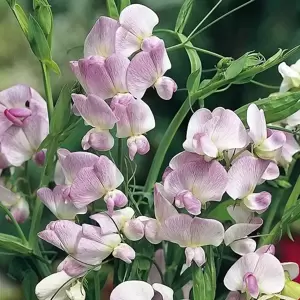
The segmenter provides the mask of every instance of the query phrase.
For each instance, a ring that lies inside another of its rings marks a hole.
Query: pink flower
[[[285,134],[283,132],[274,130],[267,129],[266,122],[263,110],[259,110],[257,106],[253,103],[249,105],[247,112],[247,121],[249,128],[249,135],[252,141],[253,141],[254,151],[257,156],[263,159],[270,159],[274,160],[278,151],[280,151],[286,140]]]
[[[181,247],[185,247],[186,263],[190,267],[193,260],[199,267],[203,265],[206,260],[204,251],[202,246],[210,245],[219,246],[222,242],[224,238],[224,230],[223,226],[219,221],[211,219],[193,218],[191,216],[183,214],[179,214],[167,218],[162,226],[161,234],[163,239],[177,244]]]
[[[190,162],[185,164],[180,168],[173,171],[165,178],[164,187],[167,194],[175,200],[175,205],[180,208],[186,208],[189,213],[196,215],[200,214],[202,205],[210,201],[220,201],[226,189],[228,179],[227,173],[223,166],[217,161],[206,162],[202,157],[199,160]]]
[[[229,169],[228,174],[229,179],[226,191],[232,199],[242,199],[245,206],[252,211],[260,213],[267,209],[271,202],[271,194],[267,192],[253,193],[256,187],[265,173],[269,165],[270,161],[260,159],[250,156],[244,156],[235,161],[231,168]]]
[[[116,35],[116,52],[128,57],[135,52],[143,48],[143,44],[145,40],[153,38],[152,35],[153,28],[159,23],[158,16],[152,10],[145,6],[138,4],[134,4],[128,6],[121,12],[119,20],[120,26],[117,30]]]
[[[239,259],[228,271],[224,279],[225,286],[231,291],[241,291],[242,293],[246,292],[255,299],[257,299],[260,293],[269,294],[279,293],[284,288],[285,278],[283,269],[278,259],[273,255],[266,253],[262,255],[259,255],[255,253],[249,253]]]
[[[92,163],[90,167],[85,167],[80,169],[72,183],[69,190],[69,196],[73,204],[78,208],[82,208],[96,200],[103,197],[105,202],[106,202],[109,213],[112,214],[114,206],[123,207],[127,204],[128,200],[124,193],[116,189],[122,184],[124,177],[114,163],[105,156],[101,156],[96,158],[96,161]]]
[[[109,130],[113,128],[115,123],[117,122],[117,119],[109,106],[105,101],[98,97],[94,95],[88,95],[88,97],[84,96],[85,95],[72,94],[72,98],[77,109],[84,120],[86,125],[89,125],[93,127],[82,139],[82,146],[84,150],[88,150],[91,147],[97,150],[104,151],[110,150],[114,144],[114,139]]]
[[[0,92],[0,120],[1,152],[9,163],[15,166],[20,166],[26,161],[32,158],[37,151],[41,143],[47,135],[49,131],[49,126],[46,103],[45,101],[36,91],[29,87],[22,85],[17,85]]]
[[[0,185],[1,203],[10,210],[11,213],[15,220],[19,223],[24,223],[28,218],[30,214],[29,206],[27,201],[20,195],[13,192],[2,185]],[[7,221],[11,219],[7,216],[6,215]]]
[[[119,99],[115,98],[112,103],[114,113],[119,120],[117,124],[117,132],[116,136],[119,138],[124,138],[128,137],[127,141],[127,145],[129,150],[129,156],[132,161],[136,154],[145,155],[150,149],[150,145],[147,138],[143,135],[155,127],[155,120],[152,112],[150,108],[144,101],[126,97],[120,97]]]
[[[236,223],[228,228],[225,232],[224,239],[225,245],[227,246],[229,245],[234,252],[240,255],[244,255],[251,252],[254,252],[256,248],[256,241],[247,236],[262,226],[263,222],[262,218],[253,217],[251,212],[243,207],[242,205],[238,205],[234,206],[232,205],[227,208],[229,214],[233,219]]]
[[[70,200],[64,198],[64,194],[65,186],[56,186],[53,191],[46,187],[40,188],[37,192],[37,194],[40,199],[58,219],[69,220],[74,220],[77,214],[85,214],[87,211],[87,206],[80,209],[76,208]]]
[[[279,72],[283,78],[283,80],[280,87],[280,92],[283,93],[288,91],[293,88],[298,88],[300,85],[300,61],[299,59],[296,63],[289,66],[284,62],[280,63],[278,67]]]
[[[219,157],[223,157],[223,151],[238,148],[242,148],[246,146],[248,142],[247,133],[244,126],[238,116],[233,111],[219,107],[210,112],[208,109],[203,108],[196,111],[191,118],[188,125],[186,140],[183,145],[184,149],[187,151],[197,153],[205,156],[207,160]]]
[[[105,59],[114,53],[115,53],[115,40],[116,32],[119,27],[119,23],[115,20],[109,17],[101,16],[97,21],[86,38],[84,45],[84,57],[95,56],[99,56]]]
[[[177,90],[177,86],[173,79],[172,79],[163,75],[171,68],[171,64],[166,51],[165,46],[163,41],[157,38],[151,47],[147,51],[143,51],[135,55],[131,61],[128,67],[127,76],[127,83],[129,92],[138,99],[142,98],[148,88],[152,86],[156,89],[158,94],[162,99],[167,100],[171,100],[173,93]]]
[[[129,264],[133,262],[131,261],[134,260],[135,256],[135,252],[133,248],[127,244],[125,243],[121,243],[116,247],[115,247],[112,253],[112,255],[116,258],[118,258]]]
[[[159,299],[166,300],[173,300],[173,290],[167,286],[157,283],[151,285],[145,282],[141,281],[127,281],[122,283],[115,287],[110,296],[110,300],[152,300],[156,299],[155,294],[159,295]]]

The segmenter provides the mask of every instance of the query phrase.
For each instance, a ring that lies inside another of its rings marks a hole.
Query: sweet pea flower
[[[114,139],[109,130],[113,128],[117,120],[113,112],[107,103],[96,95],[90,95],[86,96],[77,94],[72,94],[72,98],[77,109],[84,120],[86,125],[94,127],[93,129],[89,130],[87,134],[83,137],[82,142],[82,149],[87,150],[91,147],[96,150],[105,151],[110,150],[114,145]]]
[[[156,283],[151,286],[151,285],[145,282],[141,281],[137,281],[133,280],[134,281],[126,281],[122,283],[115,287],[110,296],[110,300],[154,300],[158,299],[167,300],[173,300],[173,290],[170,288],[162,284]]]
[[[285,123],[286,123],[288,128],[293,128],[299,125],[300,125],[300,110],[299,110],[293,114],[285,119]]]
[[[112,55],[115,51],[115,40],[116,32],[119,27],[119,22],[111,18],[105,16],[101,16],[97,21],[89,33],[85,40],[84,47],[84,57],[98,56],[104,59]]]
[[[5,169],[9,167],[10,165],[10,164],[7,160],[5,156],[6,155],[3,155],[0,151],[0,176],[2,173],[3,169]],[[1,145],[0,147],[1,149]]]
[[[228,183],[226,191],[231,198],[235,200],[239,199],[243,200],[243,204],[250,210],[260,213],[267,209],[271,202],[271,194],[267,192],[254,193],[256,185],[260,182],[262,177],[269,165],[269,161],[257,158],[250,156],[244,156],[235,161],[231,167],[228,172]]]
[[[131,207],[127,207],[122,209],[116,210],[110,216],[107,212],[102,213],[98,213],[90,216],[90,218],[94,220],[99,224],[102,234],[116,233],[121,232],[130,240],[135,241],[142,239],[144,235],[144,224],[138,219],[133,219],[134,215],[134,211]]]
[[[208,109],[202,108],[196,111],[191,118],[188,125],[186,140],[183,144],[184,149],[187,151],[196,153],[205,156],[206,160],[210,160],[219,157],[223,158],[223,151],[238,148],[243,148],[247,146],[248,140],[246,129],[240,119],[233,111],[219,107],[210,112]]]
[[[158,244],[164,239],[161,235],[162,227],[164,223],[169,217],[173,216],[178,215],[177,211],[170,201],[167,199],[164,191],[164,187],[160,184],[156,182],[154,189],[154,209],[155,219],[150,218],[142,219],[145,223],[145,236],[148,241],[153,244]],[[141,220],[141,217],[137,218]]]
[[[35,291],[36,295],[39,300],[83,300],[87,297],[82,283],[73,278],[67,274],[63,271],[61,271],[56,273],[52,274],[45,278],[37,284]]]
[[[147,45],[147,51],[143,51],[135,55],[128,66],[127,75],[127,83],[129,92],[135,97],[139,99],[142,98],[148,88],[152,86],[155,88],[160,98],[166,100],[170,100],[177,89],[177,86],[174,80],[163,75],[171,68],[171,64],[165,48],[164,42],[157,38],[149,45]]]
[[[73,203],[69,200],[64,198],[64,193],[65,187],[57,185],[53,190],[45,187],[41,188],[37,191],[37,194],[40,199],[48,208],[58,219],[67,220],[75,220],[76,214],[85,214],[87,211],[87,206],[80,209],[76,208]]]
[[[201,210],[201,206],[210,201],[220,201],[226,189],[228,178],[225,168],[217,161],[206,162],[203,157],[198,160],[190,162],[185,164],[179,169],[173,171],[168,175],[166,177],[164,181],[164,187],[167,194],[175,200],[175,205],[180,208],[185,208],[190,213],[194,215],[200,214]]]
[[[202,246],[210,245],[219,246],[222,242],[224,238],[224,230],[223,226],[219,221],[211,219],[193,218],[191,216],[183,214],[179,214],[167,218],[162,226],[162,233],[163,239],[177,244],[181,247],[185,248],[186,262],[187,266],[191,266],[192,260],[200,267],[204,264],[206,260],[204,251]]]
[[[268,253],[259,256],[257,253],[248,253],[239,259],[229,270],[225,276],[224,281],[225,287],[231,291],[239,291],[243,293],[245,292],[254,299],[258,298],[260,294],[275,294],[281,292],[284,287],[285,278],[284,277],[284,271],[278,259],[274,256]]]
[[[283,78],[283,80],[280,87],[280,92],[286,92],[293,88],[299,88],[300,86],[300,60],[299,60],[294,64],[290,66],[289,66],[284,62],[280,63],[278,67],[279,72]]]
[[[28,219],[30,212],[28,202],[19,194],[15,193],[8,189],[8,188],[4,187],[3,182],[1,182],[0,187],[0,194],[1,196],[0,201],[3,205],[9,209],[11,213],[15,220],[19,223],[23,223]],[[6,216],[7,219],[10,220],[9,216]]]
[[[151,130],[155,127],[155,120],[152,112],[150,108],[144,101],[140,100],[136,100],[132,98],[123,98],[113,102],[113,110],[116,116],[119,120],[117,124],[117,132],[116,136],[119,138],[127,138],[127,144],[129,151],[129,156],[132,161],[136,154],[145,155],[150,149],[150,145],[147,139],[144,134]]]
[[[240,293],[236,291],[233,291],[229,292],[225,300],[246,300],[247,298],[246,299],[246,294],[240,294]]]
[[[295,263],[289,262],[285,263],[282,263],[282,266],[285,272],[286,278],[285,285],[283,290],[281,294],[288,297],[292,297],[292,299],[299,299],[300,297],[300,284],[296,282],[292,281],[294,279],[298,277],[299,273],[299,265]]]
[[[96,200],[103,197],[107,205],[107,209],[111,215],[115,206],[119,207],[123,207],[127,204],[128,200],[124,193],[116,189],[122,184],[124,177],[114,163],[105,156],[101,155],[92,166],[83,168],[79,171],[69,190],[69,196],[73,204],[78,208],[82,208]]]
[[[1,145],[0,150],[10,164],[16,166],[20,166],[26,161],[32,158],[36,153],[41,143],[47,135],[49,131],[49,126],[46,103],[44,99],[33,89],[24,85],[17,85],[0,92],[0,122],[1,126],[0,133]]]
[[[257,106],[253,103],[249,105],[247,112],[247,121],[249,128],[249,136],[253,142],[253,146],[254,152],[257,156],[263,159],[269,159],[274,160],[278,151],[280,151],[282,147],[286,141],[286,137],[284,133],[280,131],[267,129],[265,117],[263,109],[259,110]]]
[[[232,205],[227,208],[229,214],[236,223],[228,228],[225,232],[224,237],[224,242],[227,247],[229,245],[234,252],[240,255],[244,255],[251,252],[254,252],[256,248],[256,241],[247,236],[262,226],[263,220],[257,217],[253,217],[251,212],[243,207],[242,205],[238,205],[234,206]]]
[[[59,271],[64,270],[69,276],[77,276],[92,267],[99,266],[103,260],[111,254],[116,246],[118,246],[121,242],[120,236],[116,234],[107,235],[102,237],[95,234],[92,227],[83,234],[83,228],[71,221],[63,220],[50,222],[47,226],[46,229],[38,234],[40,238],[50,243],[69,254],[70,256],[63,261],[60,266]]]
[[[283,132],[286,138],[286,142],[283,145],[280,152],[279,150],[276,154],[276,158],[275,158],[278,164],[285,168],[287,168],[292,161],[294,154],[295,154],[300,151],[300,146],[294,137],[293,134],[285,132]]]
[[[159,21],[158,17],[155,12],[143,5],[137,4],[132,4],[123,9],[120,15],[119,22],[120,26],[116,32],[116,42],[115,44],[116,52],[128,57],[135,52],[139,50],[144,48],[143,45],[145,42],[150,41],[154,38],[152,35],[153,28],[157,25]]]

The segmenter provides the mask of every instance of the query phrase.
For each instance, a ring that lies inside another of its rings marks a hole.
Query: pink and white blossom
[[[145,282],[141,281],[137,281],[126,281],[122,283],[115,287],[110,296],[110,300],[153,300],[157,299],[168,300],[173,300],[173,290],[166,286],[155,282],[152,286]],[[157,294],[158,298],[155,298]]]
[[[257,299],[260,294],[271,294],[280,293],[284,287],[285,280],[284,271],[278,259],[274,256],[268,253],[261,255],[254,253],[248,253],[239,259],[229,270],[225,276],[224,281],[225,286],[231,291],[239,291],[243,293],[245,292],[255,299]]]
[[[279,72],[283,78],[283,80],[280,87],[280,92],[286,92],[293,88],[299,88],[300,86],[300,61],[299,59],[296,63],[289,66],[284,62],[280,63],[278,67]]]
[[[164,43],[162,40],[156,38],[155,42],[149,47],[148,51],[143,51],[135,55],[131,61],[128,67],[127,76],[127,83],[129,92],[135,97],[139,99],[143,97],[145,93],[148,88],[153,86],[156,90],[161,99],[170,100],[177,89],[177,86],[174,80],[163,75],[171,68],[171,64],[166,51]]]
[[[105,151],[110,150],[114,145],[114,139],[109,130],[113,128],[115,124],[118,120],[109,106],[106,102],[97,96],[91,94],[87,96],[76,94],[72,94],[72,98],[76,107],[76,108],[84,120],[86,125],[89,125],[93,127],[82,139],[82,149],[87,150],[91,147],[96,150]]]
[[[116,52],[128,57],[135,52],[143,48],[144,41],[149,39],[156,38],[152,36],[153,28],[157,25],[159,21],[158,17],[155,12],[143,5],[137,4],[132,4],[123,9],[120,15],[119,22],[120,26],[117,30],[116,35],[116,45],[115,43]]]
[[[210,112],[208,109],[202,108],[196,111],[191,118],[188,125],[186,140],[183,145],[184,149],[187,151],[197,153],[204,156],[208,161],[214,158],[223,157],[223,151],[238,148],[244,148],[248,143],[248,139],[246,130],[243,124],[237,115],[233,111],[219,107]]]
[[[194,215],[200,214],[201,210],[201,206],[210,201],[220,201],[226,189],[228,178],[225,168],[217,161],[206,162],[202,157],[199,160],[190,162],[183,165],[180,169],[176,169],[166,176],[164,183],[164,187],[167,194],[175,200],[175,205],[180,208],[186,208],[188,212]]]
[[[267,192],[254,193],[255,188],[260,182],[263,175],[267,169],[269,165],[269,161],[260,159],[250,156],[245,156],[240,158],[236,161],[234,163],[228,172],[228,183],[226,191],[231,198],[235,200],[237,199],[241,199],[246,207],[252,211],[261,212],[267,209],[271,202],[271,194]]]
[[[267,159],[274,160],[277,154],[281,149],[286,141],[286,137],[284,133],[280,131],[268,129],[267,128],[264,112],[263,110],[258,108],[254,103],[249,105],[247,112],[247,121],[249,128],[249,135],[253,143],[254,153],[259,157],[263,159]]]
[[[181,247],[185,248],[186,264],[190,267],[193,260],[199,267],[204,264],[206,260],[204,251],[202,246],[210,245],[219,246],[222,242],[224,238],[224,230],[223,225],[219,221],[211,219],[193,218],[191,216],[183,214],[179,214],[167,218],[162,226],[161,234],[163,239],[177,244]]]

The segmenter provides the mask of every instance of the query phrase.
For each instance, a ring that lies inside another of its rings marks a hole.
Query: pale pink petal
[[[155,219],[151,219],[146,222],[145,229],[145,237],[149,242],[153,244],[157,244],[161,242],[163,238],[161,235],[161,228],[159,223]]]
[[[50,243],[60,249],[64,250],[63,247],[63,246],[60,240],[54,231],[49,229],[47,229],[38,233],[38,237]]]
[[[58,272],[63,271],[68,275],[72,277],[82,276],[92,267],[86,264],[81,263],[70,256],[67,256],[59,265],[57,268],[57,270]]]
[[[37,153],[33,155],[33,158],[32,158],[36,165],[41,167],[44,166],[46,159],[46,154],[47,150],[45,149],[38,151]]]
[[[192,222],[191,225],[190,229],[191,239],[191,243],[195,246],[201,246],[210,245],[219,246],[222,242],[224,238],[224,229],[222,223],[216,220],[210,219],[206,219],[195,217]]]
[[[235,161],[231,168],[229,169],[228,174],[229,179],[227,189],[226,191],[232,199],[242,199],[253,192],[256,186],[266,170],[269,164],[269,161],[259,159],[249,156],[245,156]]]
[[[227,210],[229,214],[236,223],[250,223],[250,222],[253,217],[253,213],[243,205],[242,204],[240,205],[231,205],[227,207]]]
[[[112,215],[114,210],[115,206],[121,208],[125,206],[128,202],[128,198],[126,196],[122,191],[116,189],[112,191],[110,191],[105,195],[104,200],[105,201],[107,205],[107,209],[109,214]]]
[[[110,300],[150,300],[152,299],[154,295],[154,291],[150,284],[147,283],[142,281],[126,281],[116,286],[118,287],[115,287],[110,296]]]
[[[101,130],[94,128],[90,130],[89,130],[83,138],[81,142],[81,143],[83,150],[87,150],[90,148],[92,148],[99,151],[108,151],[113,148],[114,144],[114,139],[109,130]]]
[[[87,224],[83,224],[82,227],[82,234],[87,238],[95,241],[101,243],[102,239],[101,240],[101,236],[103,233],[100,227]]]
[[[129,156],[130,160],[134,160],[134,158],[137,153],[141,155],[143,155],[147,154],[150,150],[150,145],[147,138],[143,135],[138,135],[140,136],[136,136],[130,137],[127,141],[127,145],[129,152]]]
[[[272,198],[271,194],[267,192],[261,192],[259,193],[253,193],[249,195],[245,198],[243,202],[250,210],[258,212],[263,211],[265,211],[269,206],[271,202],[271,198]]]
[[[180,169],[184,164],[195,161],[202,160],[203,160],[203,157],[199,156],[198,154],[185,151],[183,151],[173,157],[170,162],[169,165],[172,170]]]
[[[286,133],[285,134],[286,138],[286,142],[283,146],[281,150],[277,152],[276,161],[277,159],[278,163],[284,167],[287,167],[292,160],[294,155],[295,154],[300,151],[300,147],[298,143],[292,134]]]
[[[241,223],[235,224],[231,226],[227,229],[225,233],[224,238],[225,245],[228,245],[237,240],[238,240],[242,239],[246,237],[254,231],[258,229],[263,224],[263,220],[260,218],[253,218],[250,223]]]
[[[175,204],[178,208],[182,208],[184,207],[190,214],[195,215],[199,215],[201,212],[201,203],[198,199],[194,197],[192,193],[188,191],[183,191],[179,193],[178,193],[175,198]]]
[[[244,276],[248,273],[253,273],[257,265],[260,256],[255,253],[250,253],[243,256],[237,261],[235,262],[231,268],[230,268],[225,276],[224,281],[224,286],[231,291],[242,291],[244,288]]]
[[[10,207],[14,205],[18,202],[18,198],[19,198],[17,194],[13,193],[12,191],[1,185],[0,186],[0,192],[1,198],[0,200],[3,205],[7,207]],[[4,182],[3,183],[4,185]]]
[[[279,177],[280,173],[279,169],[276,163],[275,163],[271,161],[269,164],[262,177],[263,180],[273,180]]]
[[[285,262],[287,263],[282,263],[282,268],[283,266],[284,271],[287,271],[291,280],[296,279],[294,278],[298,277],[299,273],[299,265],[297,263],[291,262]]]
[[[96,55],[104,57],[108,57],[115,52],[115,38],[116,32],[119,27],[119,25],[117,21],[108,17],[102,16],[97,21],[86,38],[84,45],[84,56],[86,57]]]
[[[195,152],[201,155],[205,155],[212,158],[216,158],[217,157],[219,152],[217,147],[216,146],[212,141],[208,135],[204,133],[196,133],[192,140],[192,144]]]
[[[168,77],[164,76],[161,76],[156,82],[154,86],[160,98],[164,99],[165,100],[169,100],[172,98],[174,91],[175,93],[177,89],[177,85],[174,80]]]
[[[128,57],[135,52],[137,52],[141,47],[141,40],[135,35],[123,27],[119,27],[116,32],[116,38],[115,45],[116,53],[123,55],[124,57]]]
[[[259,110],[257,106],[253,103],[249,105],[247,112],[247,121],[250,131],[249,130],[249,135],[255,144],[257,145],[259,144],[267,138],[267,131],[266,122],[263,110]]]
[[[298,110],[298,111],[291,115],[287,118],[286,117],[286,122],[288,125],[293,127],[299,125],[300,123],[300,110]]]
[[[193,248],[187,247],[185,250],[186,263],[187,267],[190,267],[194,258],[195,255],[194,250]]]
[[[241,298],[241,294],[238,292],[229,292],[225,300],[242,300]]]
[[[266,294],[271,294],[280,292],[284,288],[285,280],[284,271],[279,260],[275,256],[268,253],[265,253],[259,257],[259,260],[255,269],[254,274],[258,282],[260,292]]]
[[[172,289],[162,284],[158,283],[154,283],[152,286],[156,293],[157,291],[161,296],[157,298],[157,300],[161,299],[162,296],[162,300],[173,300],[173,297],[174,293]],[[156,300],[156,296],[155,295],[153,300]]]
[[[247,291],[252,298],[257,299],[259,295],[259,289],[256,277],[251,273],[245,275],[244,280],[247,290]]]
[[[28,202],[24,199],[20,199],[17,203],[17,204],[12,206],[10,210],[11,213],[14,218],[17,222],[18,223],[22,224],[23,223],[27,220],[30,214],[30,211]],[[11,219],[7,216],[5,217],[9,220]]]
[[[163,249],[159,249],[155,251],[154,256],[154,260],[156,263],[160,268],[163,274],[165,274],[166,268],[166,266],[164,254],[164,250]],[[162,278],[161,277],[158,271],[156,266],[153,263],[152,265],[149,273],[147,282],[150,284],[157,283],[161,283]]]
[[[275,246],[271,244],[267,245],[262,246],[255,251],[258,255],[263,255],[261,254],[268,253],[274,255],[275,255]]]
[[[154,27],[158,24],[158,17],[154,11],[147,7],[143,5],[138,4],[135,4],[128,6],[121,11],[119,22],[121,26],[125,28],[129,31],[136,35],[137,37],[142,38],[147,37],[152,35],[152,31]]]
[[[136,241],[142,239],[144,236],[144,225],[140,220],[136,219],[132,220],[130,220],[125,223],[123,230],[124,235],[130,240],[132,241]]]
[[[236,148],[241,148],[245,147],[248,141],[247,133],[245,128],[239,117],[231,110],[218,107],[212,113],[212,117],[219,117],[218,121],[215,126],[211,135],[211,138],[218,149],[220,151]]]
[[[132,263],[132,259],[133,261],[135,257],[135,252],[133,248],[128,245],[124,243],[119,244],[114,250],[112,254],[115,258],[118,258],[126,262],[127,263]]]
[[[86,83],[85,78],[86,78],[83,72],[83,75],[80,70],[78,61],[70,61],[69,63],[72,71],[76,77],[80,84],[87,93],[89,90],[87,85],[87,81]],[[77,110],[75,105],[74,107],[73,105],[72,110],[75,115],[79,115]]]
[[[247,254],[250,253],[254,252],[256,248],[256,244],[255,240],[248,238],[243,238],[245,239],[238,240],[231,243],[230,246],[233,251],[234,252],[242,256]]]
[[[268,134],[268,138],[264,140],[262,144],[259,145],[259,150],[266,151],[273,151],[278,149],[282,147],[286,141],[286,137],[284,133],[280,131],[270,131],[269,129]]]
[[[194,260],[198,267],[200,267],[206,262],[206,258],[205,253],[202,247],[196,247],[198,248],[194,248],[194,256],[193,260]]]
[[[99,129],[112,129],[117,120],[114,114],[108,104],[103,100],[99,97],[95,95],[88,95],[88,97],[78,94],[72,94],[72,98],[75,104],[77,109],[80,113],[80,114],[88,125],[90,125]]]

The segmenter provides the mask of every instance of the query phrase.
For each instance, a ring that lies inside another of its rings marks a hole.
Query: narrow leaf
[[[24,11],[20,5],[19,4],[15,4],[13,8],[13,11],[17,19],[19,24],[25,35],[26,36],[28,36],[28,19]]]
[[[130,5],[131,3],[131,1],[129,0],[120,0],[120,12],[126,7]]]
[[[194,0],[185,0],[179,12],[176,23],[175,27],[175,31],[179,33],[182,33],[186,25],[192,9],[194,2]]]
[[[230,79],[234,78],[240,74],[243,70],[246,65],[247,61],[248,53],[247,53],[238,59],[231,62],[231,63],[225,72],[225,79]]]
[[[39,281],[38,277],[35,272],[31,269],[28,269],[24,274],[24,278],[22,282],[22,286],[24,293],[25,300],[37,300],[37,298],[35,292],[35,288],[37,284]]]
[[[119,14],[116,4],[114,0],[106,0],[106,3],[108,12],[108,16],[114,19],[118,19],[119,18]]]
[[[46,65],[53,71],[58,75],[61,75],[61,72],[59,66],[52,60],[50,61],[45,61]]]
[[[196,91],[198,90],[199,86],[199,77],[201,70],[199,69],[190,74],[187,80],[187,85],[188,93],[191,94]]]

